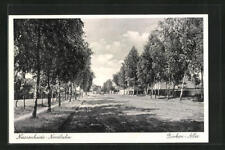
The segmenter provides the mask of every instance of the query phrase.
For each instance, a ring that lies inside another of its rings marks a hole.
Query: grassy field
[[[37,118],[30,118],[16,122],[15,125],[15,132],[44,132],[48,133],[49,132],[53,132],[57,131],[59,125],[63,123],[63,122],[70,114],[70,113],[74,111],[74,108],[80,105],[81,101],[73,101],[69,103],[63,103],[61,107],[56,106],[58,107],[53,108],[51,112],[45,112],[40,114],[39,113]]]
[[[14,117],[17,118],[23,115],[30,113],[32,113],[34,105],[35,100],[33,99],[26,99],[25,102],[25,109],[24,106],[24,101],[21,99],[17,101],[19,102],[16,102],[16,99],[14,102]],[[42,104],[42,99],[38,99],[37,104],[38,102],[38,108],[48,107],[46,106],[48,106],[47,103],[47,99],[43,99],[43,107]],[[52,105],[53,105],[58,102],[56,100],[54,97],[52,100]],[[17,107],[16,108],[16,103],[17,103]]]
[[[16,122],[15,127],[15,132],[42,132],[46,133],[55,132],[64,132],[68,133],[85,132],[200,132],[204,130],[204,126],[203,119],[204,121],[203,104],[205,103],[199,102],[194,102],[188,99],[181,101],[177,99],[154,99],[147,96],[142,97],[132,96],[110,95],[90,95],[92,96],[87,96],[82,99],[65,103],[60,108],[56,107],[52,109],[52,112],[47,112],[39,114],[37,119],[30,118]]]

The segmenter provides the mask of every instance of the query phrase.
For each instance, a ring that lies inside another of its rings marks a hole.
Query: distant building
[[[161,95],[167,95],[168,90],[169,88],[170,92],[174,90],[174,92],[175,96],[179,96],[182,84],[180,84],[175,86],[174,87],[172,83],[168,84],[165,82],[161,82],[154,84],[154,86],[153,87],[149,87],[147,91],[148,91],[148,94],[150,94],[152,89],[154,93],[154,94]],[[199,95],[201,92],[201,85],[196,86],[193,82],[188,80],[188,78],[185,79],[184,88],[184,96],[190,96]],[[134,95],[145,94],[146,91],[143,91],[145,90],[138,87],[129,87],[125,89],[121,88],[119,88],[119,90],[118,94],[123,95]]]

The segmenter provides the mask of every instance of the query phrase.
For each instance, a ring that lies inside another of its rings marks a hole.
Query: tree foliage
[[[119,82],[118,80],[120,87],[122,87],[123,89],[127,88],[128,84],[127,85],[126,76],[125,65],[123,62],[118,75],[119,77]]]
[[[111,80],[110,79],[106,81],[103,85],[102,90],[104,93],[108,93],[113,90],[114,90],[114,88]]]
[[[196,84],[200,84],[199,80],[201,77],[202,86],[202,90],[203,88],[203,33],[203,18],[167,18],[159,22],[158,29],[152,31],[142,53],[139,58],[137,50],[133,47],[127,56],[124,60],[124,64],[122,64],[120,71],[114,75],[113,80],[116,84],[123,88],[132,87],[139,85],[139,87],[146,89],[149,85],[152,86],[156,83],[161,82],[165,82],[170,85],[176,86],[177,85],[181,85],[181,98],[185,82],[184,81],[187,77],[192,78],[192,81]],[[201,72],[202,77],[199,76]]]
[[[117,85],[115,86],[120,86],[119,80],[120,76],[119,78],[119,72],[113,75],[113,82]]]
[[[144,88],[146,91],[147,94],[147,88],[152,85],[154,77],[154,72],[152,66],[153,68],[153,60],[151,54],[150,56],[150,52],[148,48],[145,48],[144,52],[141,55],[139,60],[137,64],[137,74],[138,80],[140,87]]]
[[[14,65],[16,70],[27,73],[32,73],[36,78],[36,98],[33,116],[36,117],[37,99],[39,95],[40,83],[40,78],[46,81],[49,94],[49,99],[51,103],[51,98],[50,93],[52,89],[50,84],[56,84],[56,81],[62,82],[68,84],[77,80],[79,74],[85,70],[90,63],[89,63],[92,52],[88,45],[83,38],[84,31],[83,30],[84,25],[81,19],[16,19],[14,22],[14,31],[15,51],[15,60]],[[92,77],[90,74],[88,82],[92,81],[93,74],[92,72]],[[84,88],[86,89],[90,88],[90,84],[89,86]]]
[[[132,47],[132,48],[127,56],[124,61],[125,67],[125,74],[127,83],[130,87],[135,86],[137,86],[137,64],[139,60],[139,56],[136,48],[134,47]]]
[[[179,84],[179,82],[183,79],[182,83],[182,87],[181,91],[183,90],[184,80],[184,78],[188,75],[193,75],[202,71],[203,59],[202,54],[203,56],[203,22],[202,18],[168,18],[166,19],[160,23],[160,28],[162,35],[162,40],[164,44],[167,58],[169,80],[170,78],[174,84]],[[180,100],[182,96],[182,91],[181,93]]]

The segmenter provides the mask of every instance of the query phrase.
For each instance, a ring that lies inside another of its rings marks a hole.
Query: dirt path
[[[29,113],[18,117],[14,119],[14,122],[17,122],[28,118],[32,117],[32,113]],[[48,110],[48,107],[43,107],[45,108],[38,108],[37,110],[37,114],[39,114],[44,112]],[[57,104],[55,104],[50,107],[53,108],[59,105]],[[63,103],[67,102],[65,101],[61,102]]]
[[[66,129],[68,125],[72,120],[73,116],[74,116],[76,112],[76,110],[77,112],[80,107],[85,101],[82,101],[80,105],[77,107],[76,108],[74,111],[75,112],[73,112],[67,117],[65,121],[63,121],[63,123],[59,126],[58,130],[61,132],[65,131],[63,130]]]
[[[32,114],[23,116],[15,122],[15,131],[18,133],[67,133],[90,132],[200,132],[204,130],[203,116],[203,103],[196,103],[188,100],[180,101],[179,100],[151,99],[149,97],[110,95],[89,95],[91,96],[86,96],[78,100],[62,104],[62,107],[54,107],[50,113],[43,113],[47,108],[38,110],[40,113],[36,119],[30,118]]]
[[[184,132],[186,131],[190,132],[199,131],[203,131],[203,122],[201,121],[201,117],[191,119],[190,115],[197,115],[194,113],[198,113],[197,108],[201,109],[199,104],[195,104],[187,102],[182,103],[174,102],[169,102],[164,100],[158,101],[146,99],[141,99],[143,100],[138,102],[137,98],[124,97],[113,95],[94,95],[86,98],[82,105],[69,115],[66,120],[62,123],[58,129],[58,132],[160,132],[171,131],[169,132],[178,131]],[[187,112],[186,107],[193,110],[188,110],[191,112]],[[193,105],[191,109],[189,105]],[[182,112],[175,112],[180,111]],[[193,114],[189,113],[192,112]]]

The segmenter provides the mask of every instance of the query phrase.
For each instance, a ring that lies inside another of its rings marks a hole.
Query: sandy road
[[[196,103],[188,101],[182,101],[182,102],[175,100],[170,101],[158,99],[151,99],[147,97],[125,96],[115,95],[93,95],[86,97],[82,105],[76,111],[72,112],[69,116],[61,125],[58,129],[58,132],[145,132],[186,131],[203,131],[203,103]]]

